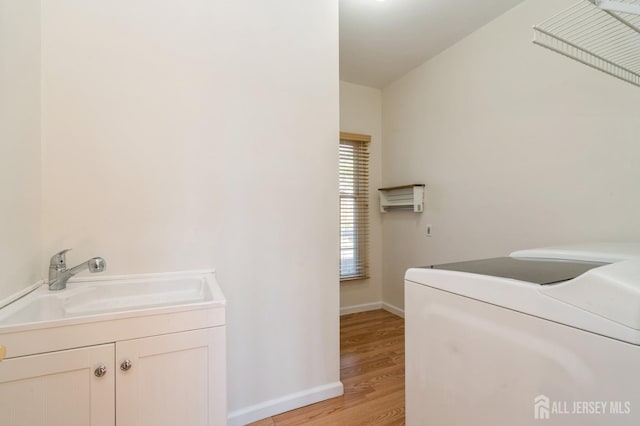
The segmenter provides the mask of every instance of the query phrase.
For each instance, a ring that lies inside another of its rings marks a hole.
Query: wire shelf
[[[583,0],[534,27],[534,43],[637,86],[640,87],[640,0],[621,0],[615,1]]]

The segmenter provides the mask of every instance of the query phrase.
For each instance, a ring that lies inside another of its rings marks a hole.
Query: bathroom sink
[[[196,272],[190,273],[152,274],[123,277],[102,277],[98,279],[90,279],[69,281],[66,289],[52,292],[45,283],[25,296],[14,301],[0,310],[0,327],[27,324],[77,319],[90,316],[106,316],[124,313],[130,314],[151,309],[165,309],[169,308],[184,309],[213,304],[224,300],[216,283],[212,272]]]

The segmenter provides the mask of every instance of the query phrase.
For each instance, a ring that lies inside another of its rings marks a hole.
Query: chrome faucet
[[[66,266],[66,254],[70,249],[66,249],[52,256],[50,260],[48,285],[50,290],[61,290],[66,288],[67,282],[71,277],[86,269],[88,269],[91,273],[102,272],[106,267],[106,261],[100,257],[95,257],[81,264],[69,269]]]

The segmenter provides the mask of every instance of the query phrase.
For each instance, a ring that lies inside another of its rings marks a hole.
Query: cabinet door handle
[[[120,369],[123,371],[127,371],[132,367],[132,363],[129,359],[125,359],[120,365]]]
[[[103,377],[107,372],[107,368],[104,364],[100,364],[94,371],[94,373],[96,377]]]

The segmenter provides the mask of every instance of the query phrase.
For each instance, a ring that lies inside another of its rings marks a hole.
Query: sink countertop
[[[97,278],[69,281],[68,288],[60,291],[49,291],[45,283],[0,310],[0,343],[7,348],[7,358],[67,348],[71,339],[79,345],[90,345],[134,338],[144,335],[164,334],[186,329],[197,329],[225,324],[225,299],[215,279],[214,270],[156,274],[146,274],[122,276],[105,276]]]

